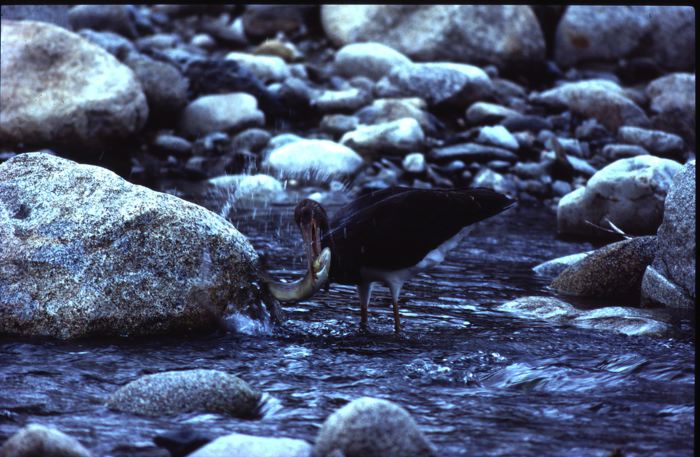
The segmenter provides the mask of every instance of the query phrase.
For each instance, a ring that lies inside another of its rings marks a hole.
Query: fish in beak
[[[294,301],[306,299],[314,295],[328,280],[330,270],[331,258],[331,253],[329,248],[324,248],[320,253],[320,255],[310,262],[309,269],[306,274],[302,279],[289,283],[285,283],[274,281],[270,279],[266,280],[268,286],[270,291],[275,298],[281,301]]]

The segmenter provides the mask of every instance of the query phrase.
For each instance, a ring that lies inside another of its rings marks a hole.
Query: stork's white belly
[[[438,265],[443,262],[447,253],[456,247],[463,238],[468,235],[476,224],[471,225],[463,228],[458,233],[432,250],[422,259],[417,264],[403,269],[395,270],[389,270],[365,267],[361,268],[360,273],[364,283],[381,282],[385,283],[393,290],[400,290],[403,283],[419,273],[430,269]]]

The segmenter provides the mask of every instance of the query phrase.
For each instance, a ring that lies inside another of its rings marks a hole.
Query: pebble
[[[474,103],[466,110],[466,119],[473,124],[480,124],[498,122],[508,117],[519,115],[519,112],[501,105],[492,103],[479,101]]]
[[[476,141],[483,144],[492,145],[511,150],[517,150],[519,146],[518,142],[508,130],[500,124],[495,126],[486,126],[481,128]]]
[[[409,173],[419,174],[424,172],[426,169],[426,162],[425,157],[422,153],[414,152],[406,155],[402,162],[402,166],[405,171]]]
[[[321,92],[319,96],[313,100],[313,105],[322,113],[336,112],[340,111],[345,112],[352,112],[366,105],[371,102],[371,97],[369,93],[363,90],[354,88],[343,90],[328,90]]]
[[[336,72],[340,75],[346,77],[361,76],[365,76],[375,81],[380,79],[394,69],[399,66],[411,64],[411,60],[403,54],[388,46],[375,42],[363,42],[361,43],[351,43],[339,49],[335,55],[334,62]]]
[[[352,175],[357,172],[363,163],[363,159],[353,150],[343,145],[328,140],[308,139],[299,139],[273,148],[262,165],[270,168],[279,178],[292,178],[311,183],[322,184],[327,184],[334,179],[341,179]],[[274,137],[269,147],[276,141]]]
[[[518,159],[518,156],[509,150],[493,146],[482,145],[474,143],[462,143],[433,149],[429,154],[430,159],[436,161],[444,161],[450,159],[460,159],[470,161],[486,162],[490,160],[504,160],[514,162]]]
[[[683,140],[680,136],[670,133],[654,130],[645,129],[637,127],[626,126],[619,128],[617,136],[617,140],[622,143],[630,144],[640,146],[655,155],[667,157],[683,150]]]
[[[257,55],[238,52],[230,52],[224,57],[228,60],[232,60],[247,68],[257,77],[264,82],[277,81],[282,81],[291,76],[289,69],[285,61],[281,57],[266,55]]]
[[[601,152],[610,163],[620,159],[649,154],[647,150],[640,146],[627,144],[608,144],[603,147]]]
[[[177,155],[184,155],[188,153],[192,150],[192,143],[181,137],[175,135],[164,133],[160,133],[155,139],[153,145],[174,153]]]
[[[337,135],[339,136],[356,129],[359,125],[359,119],[355,116],[339,114],[330,114],[323,117],[320,124],[320,129],[333,135]]]
[[[425,136],[418,122],[412,118],[403,118],[394,121],[368,126],[361,126],[354,130],[346,133],[341,139],[340,143],[357,150],[372,153],[381,151],[389,153],[394,152],[403,152],[423,149]]]
[[[511,132],[518,132],[523,131],[538,132],[542,130],[550,130],[553,128],[551,122],[547,119],[541,116],[535,115],[511,115],[502,120],[500,123]]]

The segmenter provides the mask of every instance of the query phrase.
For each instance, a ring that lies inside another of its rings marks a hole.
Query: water
[[[695,324],[682,317],[676,333],[670,338],[633,337],[522,319],[495,310],[496,305],[524,295],[547,294],[548,279],[535,276],[530,268],[544,260],[592,248],[590,244],[555,240],[555,216],[544,210],[517,208],[480,224],[438,268],[405,284],[401,309],[403,336],[395,338],[388,289],[376,286],[370,309],[371,334],[358,334],[359,308],[353,287],[335,286],[311,299],[285,308],[288,319],[283,328],[271,329],[234,316],[228,323],[242,331],[194,337],[66,342],[0,339],[0,442],[29,422],[56,427],[80,440],[98,456],[132,455],[152,445],[154,435],[188,425],[216,435],[238,432],[257,435],[301,438],[312,442],[324,418],[350,400],[366,395],[388,399],[405,406],[442,455],[536,456],[549,455],[609,456],[617,448],[626,456],[693,456]],[[262,420],[241,420],[214,414],[189,414],[155,419],[108,411],[103,404],[108,395],[122,385],[142,375],[160,371],[198,368],[218,369],[234,373],[268,395]],[[274,276],[290,279],[301,276],[305,263],[298,229],[288,225],[294,207],[285,205],[238,211],[230,215],[259,251],[266,252]]]

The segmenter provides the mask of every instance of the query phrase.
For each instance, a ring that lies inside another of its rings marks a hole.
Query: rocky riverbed
[[[695,340],[686,320],[695,307],[695,15],[690,7],[612,6],[386,6],[340,5],[312,6],[80,5],[76,6],[2,6],[0,106],[0,332],[10,339],[2,355],[13,354],[12,338],[136,338],[178,334],[193,338],[232,330],[231,315],[263,335],[285,323],[285,309],[264,289],[261,272],[275,256],[299,246],[279,239],[280,229],[294,239],[300,237],[268,208],[289,208],[298,198],[310,197],[335,207],[362,189],[399,185],[428,188],[485,186],[518,199],[518,211],[554,221],[548,236],[579,250],[563,248],[531,255],[532,284],[484,301],[509,319],[587,331],[692,345],[676,352],[685,368]],[[459,455],[459,445],[419,430],[434,413],[422,405],[416,422],[400,405],[362,397],[382,391],[354,391],[324,423],[313,414],[319,435],[265,438],[234,434],[215,441],[191,455],[220,456],[239,446],[241,455]],[[266,395],[229,372],[190,363],[188,372],[161,363],[157,372],[128,371],[105,404],[128,415],[206,413],[263,418]],[[12,456],[22,456],[21,443],[54,442],[80,456],[92,452],[55,430],[29,426],[0,449]],[[161,437],[162,455],[186,455],[218,436],[193,434]],[[0,428],[8,437],[26,423],[4,399],[0,406],[10,426]],[[277,231],[247,225],[257,214]],[[607,444],[589,451],[598,456],[615,451]],[[348,435],[357,422],[372,424],[364,431]],[[90,442],[99,455],[116,453]],[[665,455],[690,455],[683,446]],[[275,273],[288,276],[291,268],[282,266]],[[464,446],[488,454],[488,447]]]

